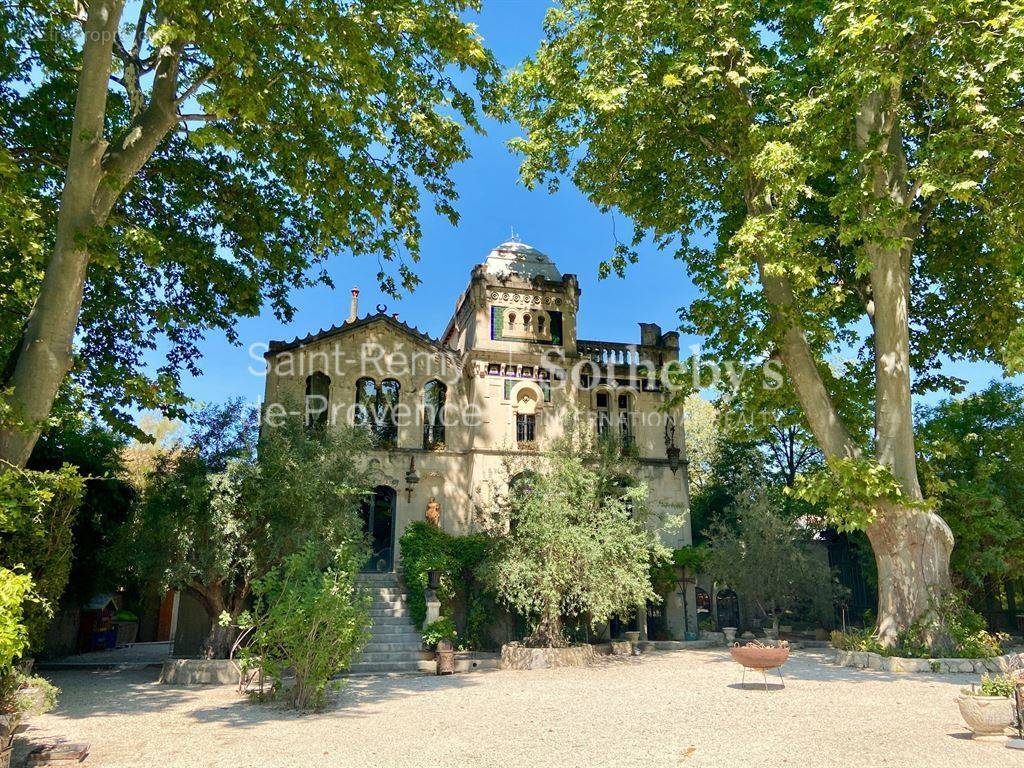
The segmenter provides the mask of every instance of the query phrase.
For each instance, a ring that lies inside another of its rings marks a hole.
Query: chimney
[[[348,318],[348,322],[355,322],[358,316],[358,302],[359,290],[356,286],[351,289],[351,297],[350,312]]]

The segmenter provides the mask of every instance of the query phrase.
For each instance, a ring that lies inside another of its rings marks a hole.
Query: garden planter
[[[436,654],[436,674],[441,675],[454,674],[455,669],[454,658],[454,650],[451,642],[446,640],[442,640],[437,643]]]
[[[749,669],[764,670],[775,669],[782,666],[788,659],[790,651],[788,646],[775,647],[752,645],[741,646],[735,645],[730,648],[731,656],[736,662]]]
[[[501,668],[520,670],[561,667],[587,666],[594,662],[596,655],[594,646],[588,644],[559,648],[533,648],[524,646],[518,643],[510,643],[502,646],[501,653]]]
[[[137,637],[139,624],[135,621],[125,621],[116,623],[117,632],[116,637],[116,643],[117,647],[121,647],[135,643]]]
[[[722,631],[725,637],[726,642],[731,645],[735,640],[737,629],[736,627],[723,627]]]
[[[628,631],[624,633],[624,635],[627,641],[631,643],[635,643],[639,642],[640,636],[640,631]]]
[[[1014,715],[1012,702],[1010,698],[995,696],[982,696],[961,694],[956,700],[961,714],[974,738],[995,737],[1001,737],[1005,731],[1012,723]]]

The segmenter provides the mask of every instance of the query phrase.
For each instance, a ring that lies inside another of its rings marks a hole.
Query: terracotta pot
[[[772,669],[782,666],[788,660],[790,649],[786,647],[763,647],[751,645],[745,646],[734,646],[730,648],[731,657],[738,663],[747,668],[763,670]]]
[[[967,695],[961,694],[956,700],[962,716],[974,737],[999,737],[1003,735],[1006,728],[1011,725],[1014,717],[1012,700],[1007,697]]]

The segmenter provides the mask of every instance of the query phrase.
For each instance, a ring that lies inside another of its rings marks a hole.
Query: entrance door
[[[394,522],[397,494],[393,488],[386,486],[376,486],[372,500],[364,502],[361,512],[364,531],[368,537],[372,552],[371,556],[363,568],[363,572],[389,572],[393,570],[393,548]]]

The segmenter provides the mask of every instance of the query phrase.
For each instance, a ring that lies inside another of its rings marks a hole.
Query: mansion
[[[375,502],[364,515],[373,550],[369,570],[388,573],[400,564],[397,542],[408,523],[430,516],[448,532],[459,536],[477,530],[481,499],[506,491],[511,471],[528,471],[562,432],[569,414],[580,413],[597,431],[613,430],[638,460],[649,489],[653,520],[680,515],[688,506],[682,414],[663,414],[664,391],[652,374],[679,357],[679,333],[665,332],[655,323],[640,323],[639,339],[631,343],[578,339],[577,324],[581,292],[576,275],[562,274],[545,254],[515,239],[495,247],[473,271],[447,325],[438,338],[425,334],[378,306],[376,313],[358,315],[358,290],[353,288],[350,315],[342,324],[292,341],[272,341],[267,352],[266,408],[302,403],[307,418],[329,425],[352,424],[369,427],[375,445],[369,460],[376,487]],[[648,614],[663,611],[662,625],[674,639],[697,630],[693,584],[671,594],[663,606],[648,606]],[[692,542],[688,515],[682,525],[660,531],[665,544],[675,548]],[[637,629],[646,635],[645,621]]]

